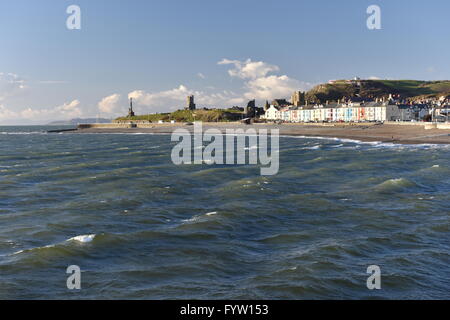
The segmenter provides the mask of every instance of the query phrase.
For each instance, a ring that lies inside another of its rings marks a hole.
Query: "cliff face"
[[[335,101],[347,97],[353,97],[358,96],[362,97],[379,98],[388,97],[390,94],[399,95],[403,98],[433,97],[450,96],[450,81],[427,81],[405,80],[351,80],[353,81],[340,80],[332,83],[322,84],[315,87],[306,93],[306,100],[318,102]]]

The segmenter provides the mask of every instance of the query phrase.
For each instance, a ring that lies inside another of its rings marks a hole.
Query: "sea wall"
[[[103,129],[126,128],[151,128],[166,127],[170,126],[177,127],[185,125],[187,123],[182,122],[168,123],[170,122],[158,123],[153,123],[146,121],[139,122],[132,121],[134,122],[127,122],[99,124],[80,124],[76,127],[79,129]],[[220,125],[228,125],[232,126],[241,123],[237,122],[219,122]],[[203,122],[204,125],[213,125],[217,124],[217,122]]]
[[[131,128],[132,126],[132,124],[126,124],[110,123],[107,123],[103,124],[80,124],[76,127],[79,129],[101,128],[107,129],[116,128]]]
[[[125,128],[152,128],[160,126],[168,126],[172,125],[174,126],[178,126],[182,123],[174,123],[176,124],[166,123],[161,124],[155,123],[136,123],[132,122],[134,123],[117,123],[95,124],[80,124],[76,127],[79,129],[104,129]]]

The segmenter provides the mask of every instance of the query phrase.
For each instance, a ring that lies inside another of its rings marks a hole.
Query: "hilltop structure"
[[[244,113],[246,117],[251,118],[258,117],[262,115],[264,115],[265,111],[264,109],[256,106],[256,101],[255,99],[248,102],[246,107],[244,109]]]
[[[271,102],[271,105],[278,107],[280,107],[291,106],[292,104],[285,99],[276,99]]]
[[[305,93],[300,91],[295,91],[297,92],[294,92],[291,98],[291,101],[294,106],[298,107],[305,104]]]
[[[187,97],[187,101],[186,108],[184,109],[189,110],[195,110],[196,108],[196,106],[194,102],[194,95],[191,95]]]
[[[128,116],[126,117],[130,118],[135,116],[135,114],[133,110],[132,98],[130,98],[130,106],[128,112]]]

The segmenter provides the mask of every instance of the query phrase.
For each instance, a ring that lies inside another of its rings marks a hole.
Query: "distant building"
[[[244,109],[244,113],[246,117],[251,118],[257,117],[263,115],[265,112],[265,110],[256,106],[256,100],[252,100],[248,102],[246,107]]]
[[[272,101],[271,105],[278,107],[283,107],[293,105],[285,99],[276,99]]]
[[[291,98],[292,105],[297,106],[297,107],[305,104],[305,93],[300,91],[295,91],[297,92],[294,92]]]
[[[135,115],[134,111],[133,110],[132,98],[130,98],[130,106],[128,112],[128,117],[134,117]]]
[[[266,100],[264,108],[265,113],[270,107],[270,105],[268,101]]]
[[[246,107],[244,108],[244,112],[247,116],[251,116],[251,114],[253,110],[256,106],[256,101],[254,100],[252,100],[248,102]]]
[[[255,108],[256,106],[256,101],[255,99],[250,101],[249,101],[247,105],[247,108]]]
[[[187,99],[186,110],[195,110],[196,108],[196,106],[194,102],[194,96],[192,95],[188,96]]]
[[[412,121],[422,120],[430,114],[430,110],[427,105],[399,105],[386,102],[375,102],[374,101],[361,103],[335,103],[323,105],[317,105],[294,107],[279,107],[272,105],[265,113],[264,118],[267,120],[289,122],[357,122]],[[445,118],[450,112],[440,110],[434,114],[434,118]]]
[[[280,108],[273,105],[271,105],[266,111],[264,117],[265,119],[270,120],[281,120],[281,113],[279,109]]]

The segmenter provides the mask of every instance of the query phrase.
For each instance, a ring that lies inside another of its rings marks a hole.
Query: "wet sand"
[[[246,130],[252,128],[257,129],[279,129],[280,135],[303,136],[311,136],[337,138],[350,139],[362,141],[375,141],[396,143],[403,144],[450,144],[450,130],[436,129],[425,130],[424,126],[415,125],[375,124],[334,125],[330,125],[278,124],[260,124],[246,125],[238,123],[203,123],[203,131],[212,128],[216,128],[225,133],[225,129],[242,129]],[[177,128],[184,128],[193,132],[193,125],[178,124],[156,124],[143,128],[94,128],[79,129],[73,133],[153,133],[158,134],[167,133],[171,133]]]

